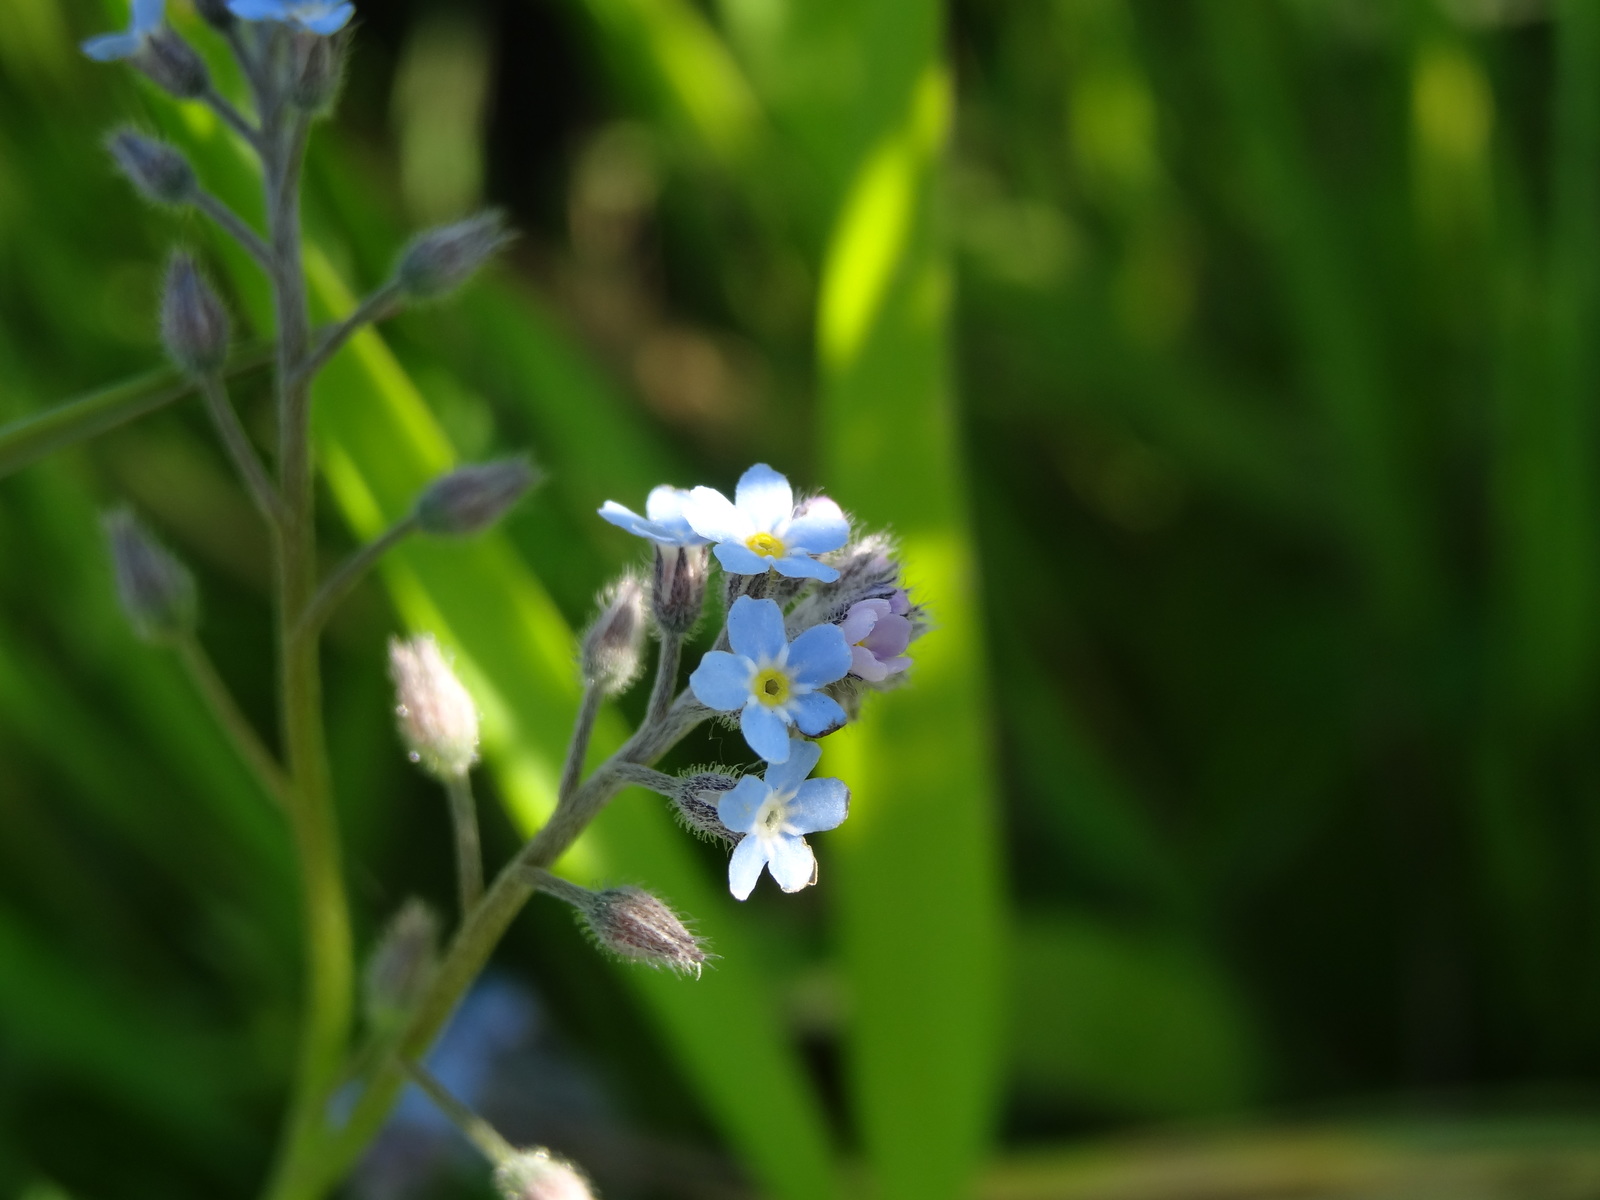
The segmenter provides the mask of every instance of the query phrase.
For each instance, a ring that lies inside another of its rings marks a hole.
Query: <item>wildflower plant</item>
[[[768,871],[786,893],[817,882],[817,860],[806,836],[836,828],[848,815],[851,792],[841,779],[814,778],[822,739],[856,717],[864,693],[900,683],[926,621],[906,590],[894,546],[880,534],[858,536],[840,507],[824,495],[797,499],[783,474],[758,463],[740,477],[732,499],[709,487],[653,489],[642,516],[609,500],[598,515],[646,541],[648,558],[607,588],[577,650],[583,692],[549,821],[486,883],[470,776],[479,759],[478,713],[469,690],[431,634],[391,642],[398,731],[408,757],[445,789],[452,818],[460,910],[452,931],[416,900],[392,918],[357,980],[321,704],[320,635],[330,615],[387,551],[410,537],[469,537],[495,525],[537,482],[526,457],[461,466],[422,489],[407,515],[325,575],[319,575],[311,430],[312,380],[355,333],[420,301],[434,301],[461,286],[509,239],[503,218],[490,212],[415,237],[399,253],[393,275],[342,319],[317,329],[309,321],[300,219],[301,174],[308,137],[335,97],[354,7],[334,0],[204,0],[195,7],[222,36],[249,86],[249,104],[238,107],[214,88],[205,58],[165,23],[162,0],[134,0],[129,25],[83,44],[90,59],[131,64],[180,100],[209,106],[257,158],[265,200],[265,229],[257,229],[211,194],[181,150],[128,129],[108,141],[114,163],[148,201],[197,211],[240,245],[266,277],[273,297],[277,442],[270,470],[229,399],[232,325],[225,305],[190,252],[175,251],[166,275],[160,325],[168,354],[203,399],[219,440],[270,535],[280,696],[277,747],[244,717],[194,636],[199,609],[190,573],[124,510],[104,521],[120,596],[138,634],[176,652],[236,750],[286,817],[299,858],[306,951],[306,1008],[294,1084],[275,1167],[263,1193],[272,1200],[301,1200],[330,1192],[376,1133],[407,1082],[417,1083],[489,1158],[504,1196],[589,1196],[582,1171],[539,1148],[514,1148],[431,1078],[420,1062],[516,915],[536,892],[567,903],[600,949],[619,958],[698,977],[710,956],[686,919],[639,886],[586,889],[550,868],[621,789],[640,785],[664,797],[687,830],[728,851],[729,891],[743,901]],[[715,764],[673,777],[654,765],[698,726],[735,721],[758,764]],[[642,723],[611,757],[585,776],[588,747],[602,704],[628,691],[643,675],[653,640],[655,669]],[[682,656],[710,610],[720,617],[709,648],[687,672]]]

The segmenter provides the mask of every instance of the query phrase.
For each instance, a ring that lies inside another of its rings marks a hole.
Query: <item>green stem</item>
[[[683,642],[682,636],[664,632],[661,637],[656,674],[647,709],[647,721],[658,721],[664,718],[676,693],[676,683],[679,672]]]
[[[314,376],[357,333],[366,326],[387,319],[399,312],[404,305],[405,296],[397,284],[389,283],[367,296],[348,317],[323,331],[301,369],[302,374],[308,378]]]
[[[463,922],[482,896],[483,888],[483,866],[477,813],[469,775],[464,772],[448,779],[445,784],[449,801],[456,850],[458,891],[461,917]]]
[[[603,697],[601,689],[591,684],[585,686],[557,791],[558,811],[576,788],[581,775],[592,733]]]
[[[517,1151],[490,1123],[449,1092],[420,1062],[408,1061],[404,1064],[407,1074],[462,1134],[495,1167],[516,1155]]]
[[[181,663],[197,691],[205,701],[240,757],[251,770],[271,799],[286,811],[292,803],[292,784],[275,756],[263,743],[254,727],[242,712],[208,656],[193,635],[176,642],[175,649]]]
[[[325,580],[302,612],[295,631],[297,637],[315,637],[336,608],[389,550],[416,531],[416,519],[409,515],[353,554]]]
[[[228,397],[222,377],[214,374],[201,379],[201,389],[218,436],[262,516],[276,529],[284,519],[284,506]]]

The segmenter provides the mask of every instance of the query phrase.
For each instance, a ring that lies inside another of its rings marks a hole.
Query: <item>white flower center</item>
[[[781,798],[775,795],[768,798],[759,809],[754,822],[754,832],[759,836],[770,838],[782,835],[787,816],[787,806]]]

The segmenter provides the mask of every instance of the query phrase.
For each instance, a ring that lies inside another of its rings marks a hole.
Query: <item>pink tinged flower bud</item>
[[[869,682],[879,682],[908,668],[912,660],[904,654],[914,634],[912,622],[905,614],[910,611],[908,598],[902,590],[889,598],[869,599],[853,604],[839,625],[852,654],[850,674]]]
[[[651,583],[651,608],[658,626],[664,633],[678,637],[686,636],[699,622],[704,606],[709,568],[709,550],[704,546],[689,546],[656,544],[655,548],[653,577]]]
[[[490,258],[511,241],[514,235],[507,229],[501,212],[488,211],[454,224],[425,232],[413,239],[403,251],[396,268],[395,281],[409,296],[418,299],[430,299],[445,295],[467,282]]]
[[[435,913],[420,899],[411,898],[401,907],[382,934],[368,961],[363,981],[366,1016],[374,1028],[392,1028],[408,1017],[431,980],[438,959],[440,923]]]
[[[702,946],[671,908],[649,893],[638,888],[624,886],[592,894],[581,907],[587,926],[601,948],[620,957],[698,977],[708,956]]]
[[[494,1175],[494,1184],[502,1200],[596,1200],[595,1194],[585,1176],[574,1164],[543,1149],[521,1151],[498,1165]]]
[[[155,540],[127,510],[115,510],[105,515],[102,522],[110,553],[117,591],[122,608],[139,637],[154,643],[170,643],[193,632],[197,607],[194,581],[187,569]]]
[[[601,596],[601,613],[584,636],[581,652],[581,667],[585,683],[597,687],[607,696],[614,696],[626,690],[638,677],[643,666],[643,654],[647,630],[644,607],[644,588],[636,577],[629,575],[622,578]]]
[[[390,643],[390,673],[397,689],[399,729],[411,760],[442,781],[466,775],[477,759],[478,735],[478,714],[470,695],[452,671],[432,635],[424,634],[407,640],[393,639]]]
[[[538,481],[538,472],[524,455],[511,458],[462,467],[436,480],[425,489],[416,503],[414,515],[422,532],[443,536],[464,536],[478,533],[497,523]]]
[[[707,841],[719,842],[730,847],[738,841],[741,835],[729,830],[720,817],[717,806],[722,795],[736,787],[738,780],[735,775],[719,772],[702,772],[682,778],[677,792],[673,797],[674,812],[680,824],[691,833]]]
[[[119,130],[109,139],[108,149],[117,167],[146,199],[157,204],[178,206],[190,203],[196,193],[197,181],[192,168],[184,156],[172,146],[129,130]]]
[[[133,58],[133,64],[164,90],[181,99],[194,99],[207,94],[211,84],[209,73],[202,58],[183,38],[169,28],[163,27],[150,34]]]
[[[180,252],[173,256],[167,273],[161,308],[161,331],[168,354],[178,366],[191,375],[204,376],[218,372],[226,362],[230,337],[230,322],[222,302],[200,273],[190,255]]]

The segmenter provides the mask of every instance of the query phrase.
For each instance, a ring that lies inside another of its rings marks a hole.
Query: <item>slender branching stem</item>
[[[629,785],[643,787],[663,796],[673,797],[678,791],[679,781],[676,777],[642,764],[624,762],[615,764],[612,769],[621,781]]]
[[[291,805],[291,782],[279,761],[263,742],[253,725],[239,708],[232,694],[198,641],[191,635],[180,639],[174,647],[182,666],[236,752],[274,802],[284,810]]]
[[[567,800],[577,787],[603,697],[601,689],[593,684],[587,684],[584,690],[574,726],[557,792],[558,807]]]
[[[203,378],[200,384],[210,415],[223,445],[258,509],[274,530],[281,526],[285,517],[284,503],[261,461],[228,397],[226,387],[220,374],[213,374]]]
[[[211,86],[201,98],[224,122],[259,153],[261,149],[261,131],[243,115],[227,98]]]
[[[671,705],[676,692],[683,642],[681,635],[664,632],[661,635],[656,674],[652,687],[647,709],[647,721],[658,721],[664,718]]]
[[[593,894],[590,890],[541,868],[530,868],[525,873],[525,877],[535,890],[562,900],[575,907],[582,908]]]
[[[516,1155],[517,1151],[490,1123],[453,1095],[420,1062],[407,1060],[404,1064],[405,1071],[437,1108],[490,1163],[496,1166]]]
[[[274,271],[275,263],[273,252],[268,243],[222,201],[208,192],[197,190],[192,203],[245,249],[269,274]]]
[[[303,611],[295,631],[298,638],[315,637],[338,606],[388,551],[416,531],[417,525],[414,517],[408,516],[392,526],[380,536],[359,549],[325,579]]]
[[[300,371],[308,378],[314,376],[354,335],[367,326],[385,320],[403,309],[405,297],[398,285],[389,283],[367,296],[348,317],[322,331]]]
[[[462,772],[447,779],[445,785],[448,796],[456,851],[457,879],[461,919],[465,920],[483,894],[483,871],[481,847],[476,805],[468,773]]]

